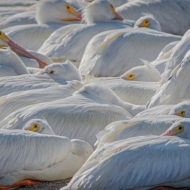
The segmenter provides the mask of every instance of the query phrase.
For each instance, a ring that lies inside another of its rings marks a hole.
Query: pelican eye
[[[38,128],[37,124],[35,124],[34,127],[35,129]]]
[[[176,114],[181,117],[185,117],[186,111],[185,110],[181,110]]]
[[[55,72],[56,71],[53,70],[49,71],[49,74],[54,74]]]
[[[177,127],[175,131],[176,134],[178,134],[184,131],[184,126],[180,125],[178,126]]]
[[[130,80],[134,80],[135,76],[135,74],[131,73],[132,74],[128,74],[126,77],[126,79]]]
[[[150,20],[146,19],[142,22],[141,27],[149,27],[150,25]]]

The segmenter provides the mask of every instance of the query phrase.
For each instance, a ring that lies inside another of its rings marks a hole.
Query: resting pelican
[[[189,122],[180,122],[173,126],[172,132],[164,135],[176,135],[174,136],[147,136],[135,137],[118,141],[111,143],[104,147],[95,150],[95,151],[89,158],[79,171],[75,175],[67,186],[62,188],[61,190],[71,190],[75,189],[79,190],[83,190],[92,189],[90,190],[102,189],[106,190],[113,189],[151,189],[155,187],[161,187],[157,189],[163,189],[162,186],[169,186],[178,188],[183,187],[189,187],[190,181],[190,167],[189,163],[190,149],[190,139],[189,141],[190,129]],[[164,189],[171,189],[168,187],[164,187]]]
[[[181,61],[190,55],[190,50],[189,52],[190,44],[190,30],[188,30],[184,35],[182,39],[173,47],[172,52],[166,64],[166,66],[163,74],[162,75],[162,84],[164,84],[171,75],[172,71],[181,63]]]
[[[26,11],[26,12],[15,14],[14,15],[7,18],[0,23],[0,26],[1,30],[5,28],[7,28],[13,26],[21,25],[30,24],[35,24],[37,23],[36,18],[36,11]]]
[[[68,81],[68,84],[64,85],[60,85],[56,84],[52,86],[46,88],[38,89],[34,89],[25,91],[21,91],[12,93],[5,96],[1,96],[0,99],[0,109],[1,111],[0,120],[4,119],[7,116],[13,112],[24,107],[31,105],[33,105],[38,103],[49,102],[60,99],[63,99],[72,95],[75,91],[79,90],[82,86],[82,83],[78,81]]]
[[[25,74],[29,74],[29,72],[24,64],[18,56],[13,52],[11,50],[8,45],[0,45],[0,77],[7,76],[12,76]]]
[[[68,81],[76,80],[81,81],[81,77],[80,74],[76,68],[73,64],[67,61],[67,62],[61,64],[59,63],[53,64],[46,67],[41,71],[38,73],[34,74],[9,77],[2,77],[0,83],[0,89],[4,89],[0,91],[0,96],[3,96],[9,94],[13,92],[23,91],[35,89],[45,88],[57,85],[57,84],[61,84],[63,85],[68,84]]]
[[[26,124],[22,129],[23,130],[25,130],[38,133],[42,134],[55,135],[55,134],[52,129],[47,122],[47,121],[40,119],[33,119],[28,122]]]
[[[104,130],[101,131],[96,135],[97,139],[96,145],[99,147],[105,146],[106,144],[125,139],[132,137],[142,136],[147,135],[160,135],[166,131],[169,127],[173,125],[174,122],[181,121],[182,119],[181,117],[175,116],[162,115],[158,116],[148,116],[135,118],[128,120],[122,121],[118,121],[111,123],[107,126],[106,126]],[[189,121],[189,126],[190,124],[190,120],[186,120]]]
[[[190,69],[189,63],[190,61],[190,53],[189,55],[185,57],[181,63],[172,71],[171,76],[165,84],[159,88],[155,95],[153,96],[147,104],[147,108],[150,108],[159,105],[170,104],[174,104],[179,103],[183,100],[189,98],[190,98],[189,93],[189,81],[187,77],[189,75]]]
[[[174,34],[183,35],[190,27],[190,18],[189,20],[190,9],[189,0],[182,0],[184,1],[178,0],[153,0],[155,1],[149,0],[137,0],[133,1],[130,1],[127,3],[118,7],[117,7],[116,11],[122,15],[124,17],[132,20],[136,20],[140,17],[142,13],[149,13],[155,16],[161,25],[162,31],[165,32]]]
[[[70,97],[50,102],[38,104],[28,107],[23,108],[12,113],[8,116],[2,121],[1,126],[4,126],[5,128],[20,129],[31,119],[44,117],[52,128],[56,135],[62,135],[66,136],[70,138],[77,138],[83,140],[87,142],[93,146],[96,140],[95,135],[107,125],[112,122],[115,121],[127,119],[128,117],[132,117],[130,113],[126,109],[130,108],[130,106],[121,101],[110,89],[105,87],[104,85],[91,84],[84,86]]]
[[[37,70],[37,67],[39,72],[39,64],[36,60],[32,59],[29,59],[29,58],[19,54],[20,53],[16,52],[15,53],[10,49],[9,46],[0,44],[0,77],[7,76],[15,76],[25,74],[29,74],[31,70],[33,70],[35,66]],[[45,63],[51,64],[52,63],[51,59],[50,59],[47,57],[35,52],[27,51],[30,53],[31,53],[37,57]],[[25,67],[27,66],[33,67],[31,68]],[[17,55],[19,55],[20,55],[19,58]]]
[[[39,52],[47,56],[59,59],[68,59],[76,62],[80,62],[82,58],[85,49],[88,43],[92,37],[101,32],[109,30],[120,29],[128,27],[127,23],[119,21],[124,19],[116,12],[112,4],[106,0],[96,0],[89,4],[83,11],[83,19],[88,23],[80,26],[78,25],[72,25],[60,28],[56,31],[47,39],[39,50]]]
[[[174,106],[173,107],[170,111],[169,114],[172,115],[176,115],[187,118],[190,118],[190,114],[189,110],[190,106],[190,101],[188,100],[184,100],[186,101],[183,101],[180,103]]]
[[[30,53],[23,48],[18,45],[7,36],[4,32],[0,31],[0,41],[1,47],[5,47],[5,45],[8,45],[11,49],[12,50],[18,54],[22,56],[24,56],[28,58],[34,59],[35,60],[39,63],[39,67],[42,68],[43,68],[48,65],[47,63],[36,56]]]
[[[69,3],[63,0],[47,0],[45,1],[40,1],[38,7],[36,15],[36,17],[38,24],[20,25],[7,28],[3,30],[7,35],[18,43],[24,48],[36,51],[40,48],[43,43],[51,34],[52,33],[59,28],[65,25],[80,22],[82,18],[81,14],[74,9]]]
[[[142,66],[138,66],[131,69],[126,72],[122,75],[120,77],[127,80],[132,81],[143,81],[152,82],[156,82],[160,81],[161,77],[161,76],[158,70],[149,62],[145,60],[143,60],[141,61],[145,64]]]
[[[176,115],[181,117],[190,118],[190,114],[189,110],[190,106],[190,102],[189,100],[185,100],[175,105],[162,105],[153,107],[145,110],[136,115],[135,117],[141,117],[155,115],[153,116],[158,115],[168,115],[166,114],[172,115]]]
[[[168,115],[170,111],[175,105],[158,105],[160,106],[156,106],[151,108],[146,109],[143,111],[137,114],[135,117],[142,117],[151,116],[164,115]]]
[[[119,76],[128,70],[136,66],[142,65],[139,58],[145,59],[149,61],[153,61],[158,55],[161,50],[170,42],[180,40],[181,37],[142,27],[142,28],[129,29],[123,30],[103,32],[93,37],[88,44],[86,48],[82,59],[80,64],[79,69],[83,76],[88,75],[92,75],[98,77],[114,77]],[[145,26],[150,26],[150,21],[145,19]]]
[[[101,77],[99,78],[94,78],[90,79],[90,81],[94,81],[98,83],[100,82],[104,84],[113,90],[116,95],[121,99],[126,102],[133,104],[140,105],[145,105],[156,92],[159,88],[160,86],[158,82],[150,82],[132,81],[128,81],[122,77]],[[89,79],[86,79],[86,82],[89,82]]]
[[[27,185],[37,184],[41,181],[50,181],[66,179],[71,177],[77,172],[87,159],[93,152],[92,147],[87,143],[83,141],[75,139],[71,140],[66,137],[62,137],[53,135],[46,135],[24,131],[25,130],[0,130],[0,154],[4,156],[0,156],[0,189],[8,189],[20,186]],[[37,126],[42,124],[38,119],[37,124],[31,121],[31,127],[35,128]],[[44,121],[43,125],[45,125]]]

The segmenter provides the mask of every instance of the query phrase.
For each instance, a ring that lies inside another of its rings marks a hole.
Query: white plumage
[[[36,20],[35,16],[36,12],[34,11],[26,11],[26,12],[15,14],[12,16],[11,16],[0,23],[0,26],[1,30],[5,28],[6,28],[18,25],[32,24],[36,24],[37,23]]]
[[[190,57],[188,54],[183,60],[172,72],[170,77],[166,83],[162,86],[160,87],[156,93],[150,100],[147,104],[147,108],[150,108],[159,105],[170,104],[174,104],[179,103],[183,100],[189,98],[190,98],[189,93],[189,81],[187,76],[189,75],[190,67],[189,65]]]
[[[22,91],[11,93],[5,96],[1,96],[0,99],[0,109],[1,111],[0,120],[4,119],[7,116],[13,112],[24,107],[31,105],[38,104],[36,103],[50,102],[56,100],[65,98],[70,96],[76,91],[82,87],[82,86],[81,82],[77,81],[68,81],[68,84],[64,85],[55,84],[52,86],[46,88],[29,90],[25,91]]]
[[[0,158],[0,187],[10,185],[25,179],[29,179],[43,181],[51,181],[65,179],[72,177],[90,155],[92,153],[92,149],[90,145],[84,141],[76,140],[70,140],[66,137],[61,137],[49,135],[43,135],[20,130],[0,130],[0,151],[2,156]]]
[[[8,116],[1,122],[1,126],[4,126],[5,128],[20,129],[31,119],[44,117],[52,128],[56,135],[62,135],[66,136],[70,138],[77,138],[85,141],[89,143],[93,146],[96,140],[95,135],[107,125],[113,121],[122,120],[126,119],[128,117],[132,117],[130,113],[124,109],[126,108],[125,104],[122,104],[116,95],[109,89],[104,86],[94,84],[83,86],[79,91],[78,91],[73,94],[73,96],[67,98],[54,101],[46,103],[37,104],[32,106],[23,108],[12,113]]]
[[[122,75],[121,74],[121,78],[131,81],[141,81],[154,82],[158,82],[161,78],[161,76],[158,70],[149,62],[145,60],[142,60],[142,61],[144,65],[140,66],[134,67],[131,69],[130,69]]]
[[[120,29],[128,27],[127,23],[119,21],[113,20],[117,18],[117,14],[114,10],[113,6],[106,0],[96,0],[88,5],[83,11],[83,18],[87,23],[87,25],[71,25],[63,27],[57,30],[47,39],[39,50],[39,52],[44,54],[50,57],[53,57],[59,59],[68,59],[74,61],[80,62],[82,58],[83,54],[88,43],[91,39],[95,35],[108,30]]]
[[[132,137],[144,136],[149,135],[160,135],[166,131],[174,122],[182,120],[182,119],[183,118],[174,116],[163,115],[161,116],[149,116],[134,118],[129,120],[123,121],[117,121],[112,123],[105,127],[105,130],[100,131],[97,135],[96,134],[97,140],[96,145],[99,147],[105,146],[105,145],[119,140],[126,139]],[[190,124],[190,120],[186,120],[189,122],[189,126]]]
[[[139,29],[126,29],[126,31],[105,32],[94,36],[88,44],[84,53],[84,55],[80,65],[79,69],[84,76],[88,74],[99,77],[103,76],[105,77],[110,76],[119,76],[128,70],[136,66],[142,65],[139,58],[146,59],[149,61],[153,61],[158,55],[161,50],[169,43],[173,41],[181,40],[181,37],[145,28],[141,28]]]
[[[39,5],[36,16],[38,24],[20,25],[7,28],[3,30],[5,33],[24,48],[36,51],[40,48],[44,41],[57,29],[67,24],[71,24],[74,22],[79,22],[82,18],[80,13],[79,13],[73,8],[72,8],[70,4],[63,0],[45,0],[47,1],[43,1],[39,2]]]
[[[70,81],[75,80],[81,81],[81,77],[78,71],[75,66],[71,63],[67,61],[67,62],[61,64],[59,63],[50,65],[46,67],[38,74],[24,75],[17,77],[2,77],[2,79],[0,82],[0,88],[4,90],[0,90],[0,96],[3,96],[13,92],[24,91],[33,89],[37,89],[50,87],[55,85],[59,83],[63,85],[69,83],[66,81]]]
[[[12,52],[8,46],[2,46],[4,47],[0,48],[0,66],[1,64],[0,73],[0,77],[6,76],[10,75],[11,77],[13,73],[13,77],[15,75],[29,74],[29,72],[24,64],[20,58],[13,52]]]
[[[132,81],[127,81],[120,77],[104,77],[100,78],[93,78],[92,81],[100,82],[106,85],[113,90],[116,95],[124,101],[132,104],[141,105],[145,105],[156,92],[159,87],[160,87],[159,83],[155,82],[150,82]]]
[[[181,61],[187,57],[189,57],[190,53],[189,49],[190,47],[190,30],[188,30],[184,35],[182,39],[173,47],[171,54],[166,64],[165,70],[162,76],[162,84],[164,84],[171,75],[173,70],[181,63]]]
[[[155,16],[155,18],[160,22],[161,26],[163,32],[171,33],[177,35],[183,35],[190,27],[190,21],[188,16],[190,13],[190,7],[189,0],[182,0],[184,1],[178,0],[133,0],[121,6],[116,8],[116,9],[121,15],[127,19],[137,20],[141,15],[143,13],[149,13]]]
[[[69,190],[76,189],[80,190],[91,189],[91,190],[102,189],[108,190],[111,189],[135,189],[137,188],[150,189],[157,186],[172,186],[177,188],[189,186],[190,178],[190,169],[188,163],[189,163],[190,149],[190,140],[176,137],[143,136],[117,141],[112,143],[102,148],[96,150],[90,157],[79,171],[75,175],[67,186],[61,189]],[[188,128],[190,126],[184,126]]]

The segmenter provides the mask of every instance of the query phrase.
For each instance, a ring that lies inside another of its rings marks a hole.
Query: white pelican
[[[61,190],[71,190],[75,189],[79,190],[83,190],[92,189],[90,190],[102,189],[106,190],[113,189],[151,189],[155,187],[161,187],[157,189],[171,189],[166,187],[162,188],[164,186],[169,186],[178,188],[181,187],[189,187],[190,181],[190,167],[189,163],[190,151],[190,126],[189,122],[180,122],[175,125],[168,134],[162,134],[165,135],[173,135],[171,136],[145,136],[135,137],[118,141],[111,143],[104,147],[95,150],[95,151],[89,158],[79,171],[75,175],[67,186],[62,188]]]
[[[23,48],[18,45],[7,36],[4,32],[0,31],[0,41],[1,47],[5,47],[5,45],[8,45],[11,49],[12,50],[16,53],[22,56],[24,56],[28,58],[34,59],[39,63],[39,67],[42,68],[43,68],[48,65],[47,63],[36,56],[32,54]],[[45,57],[43,56],[42,56],[43,58]]]
[[[29,74],[29,72],[24,64],[18,56],[12,51],[11,50],[8,45],[0,45],[0,77],[7,76],[12,76],[25,74]]]
[[[53,64],[46,67],[41,71],[39,73],[27,75],[23,75],[10,77],[2,77],[0,83],[0,89],[4,89],[0,91],[0,96],[3,96],[13,92],[30,90],[35,89],[45,88],[49,87],[54,86],[59,83],[63,85],[68,83],[68,81],[76,80],[81,81],[81,77],[78,71],[75,66],[71,63],[67,61],[67,62],[61,64],[59,63]]]
[[[84,86],[70,97],[50,102],[43,103],[30,106],[23,108],[12,113],[8,116],[1,122],[1,126],[4,126],[5,128],[20,129],[31,119],[44,117],[52,128],[56,135],[62,135],[66,136],[70,138],[75,138],[83,140],[87,142],[93,146],[96,140],[95,134],[97,134],[100,130],[104,129],[105,126],[114,121],[123,120],[133,116],[126,110],[129,106],[125,104],[109,89],[102,85],[91,84]]]
[[[140,17],[142,13],[149,13],[155,16],[155,17],[159,22],[161,25],[162,31],[165,32],[174,34],[183,35],[190,27],[190,18],[189,20],[190,9],[189,0],[182,0],[184,1],[178,0],[153,0],[155,1],[149,0],[136,0],[134,1],[130,1],[127,3],[119,7],[117,7],[116,11],[122,15],[124,17],[129,19],[136,20]]]
[[[190,50],[189,52],[190,44],[190,30],[188,30],[184,35],[182,39],[173,47],[172,52],[166,64],[165,70],[163,74],[162,75],[162,84],[164,84],[168,79],[171,75],[172,71],[181,63],[181,61],[190,55]]]
[[[60,99],[63,99],[72,95],[75,91],[79,90],[82,86],[82,83],[78,81],[68,81],[68,84],[64,85],[60,85],[56,84],[50,87],[45,88],[41,89],[35,89],[24,91],[22,91],[11,93],[5,96],[1,96],[0,99],[0,110],[2,110],[0,117],[0,120],[4,119],[7,116],[13,112],[17,110],[27,106],[36,104],[38,103],[49,102]]]
[[[190,63],[189,65],[190,59],[190,53],[189,55],[185,57],[181,63],[172,71],[171,76],[165,84],[159,88],[155,95],[153,96],[147,104],[147,108],[150,108],[159,105],[170,104],[174,104],[179,103],[183,100],[189,98],[190,98],[189,91],[189,86],[190,82],[188,77],[187,77],[190,73]]]
[[[30,24],[35,24],[37,23],[36,18],[36,11],[29,11],[25,12],[12,15],[14,16],[9,17],[1,22],[0,23],[0,28],[1,30],[5,28],[7,28],[13,26],[21,25]]]
[[[118,1],[114,0],[107,0],[115,7],[119,6],[128,2],[130,0],[116,0]],[[91,2],[95,0],[93,0],[83,0],[84,2]],[[73,1],[75,0],[71,0],[69,1]],[[78,0],[78,1],[82,1],[82,0]]]
[[[190,118],[190,114],[189,110],[190,106],[190,102],[189,100],[185,100],[175,105],[162,105],[153,107],[145,110],[136,115],[135,117],[139,117],[160,115],[176,115],[181,117]]]
[[[168,115],[170,111],[174,106],[175,105],[158,105],[160,106],[156,106],[151,108],[146,109],[143,111],[137,114],[135,117],[140,117],[151,116],[164,115]]]
[[[99,77],[109,77],[107,76],[114,77],[119,76],[128,70],[136,66],[141,65],[141,61],[139,58],[148,60],[149,61],[153,61],[158,55],[161,50],[169,43],[173,41],[181,40],[181,37],[142,27],[142,28],[129,29],[123,30],[103,32],[93,37],[88,44],[86,48],[82,59],[80,64],[79,69],[84,76],[88,74]],[[150,22],[146,19],[145,22],[147,21],[149,27]],[[146,27],[148,25],[145,23]]]
[[[122,121],[118,121],[111,123],[107,126],[106,126],[104,130],[101,131],[96,135],[97,139],[96,145],[99,147],[105,146],[107,144],[116,141],[133,137],[148,135],[160,135],[176,122],[182,120],[183,118],[176,116],[160,115],[162,116],[148,116],[135,118],[128,120]],[[190,124],[190,120],[186,120],[189,121],[189,126]]]
[[[0,154],[4,156],[0,156],[0,189],[8,189],[20,186],[27,185],[37,184],[41,181],[50,181],[66,179],[72,177],[80,168],[86,160],[93,152],[92,147],[87,143],[83,141],[75,139],[71,140],[66,137],[62,137],[53,135],[45,135],[26,131],[22,130],[0,130]],[[35,128],[35,123],[34,125],[31,120],[31,127]],[[42,122],[37,122],[38,126]]]
[[[160,86],[158,82],[151,82],[131,81],[127,81],[126,79],[119,77],[102,77],[98,78],[94,78],[90,79],[90,81],[94,81],[98,83],[100,82],[106,85],[113,90],[116,95],[121,99],[126,102],[133,104],[140,105],[145,105],[156,92],[159,88]],[[88,78],[87,81],[85,82],[88,82]]]
[[[47,121],[40,119],[33,119],[28,122],[26,124],[22,129],[23,130],[25,130],[38,133],[42,134],[55,135],[55,134],[52,129],[47,122]]]
[[[143,60],[141,61],[145,64],[142,66],[138,66],[131,69],[126,72],[122,75],[120,77],[127,80],[132,81],[143,81],[152,82],[156,82],[160,81],[161,77],[161,76],[158,70],[149,62],[145,60]]]
[[[172,106],[174,107],[170,110],[169,115],[176,115],[187,118],[190,118],[190,111],[189,113],[190,109],[189,110],[190,106],[190,101],[188,100],[184,100],[186,101],[183,101],[180,103],[174,106]]]
[[[40,1],[39,4],[36,17],[38,24],[20,25],[7,28],[3,30],[10,38],[14,40],[18,43],[24,48],[36,51],[40,48],[44,41],[57,29],[67,24],[71,24],[75,22],[75,23],[81,21],[82,17],[80,13],[75,10],[69,3],[63,0],[48,0],[44,1]]]
[[[22,54],[18,53],[20,52],[15,51],[15,53],[10,50],[9,46],[3,44],[2,46],[0,43],[0,68],[1,66],[0,73],[0,77],[7,76],[13,76],[25,74],[29,74],[31,72],[28,70],[33,70],[31,69],[35,67],[38,68],[40,67],[39,62],[38,62],[35,60],[24,56],[26,55]],[[45,64],[50,64],[52,63],[51,59],[36,52],[31,51],[27,51],[28,55],[30,53],[34,56],[38,58],[39,60]],[[25,67],[28,66],[33,67],[29,69],[27,68]],[[45,66],[41,64],[42,65],[41,67]],[[19,57],[17,56],[18,54],[19,56]],[[16,53],[17,55],[14,54]],[[39,72],[39,69],[38,70]]]
[[[153,61],[150,63],[161,73],[159,74],[163,74],[167,63],[170,57],[173,52],[173,50],[176,45],[179,41],[176,41],[172,42],[167,45],[162,49],[157,58]]]
[[[68,59],[76,62],[80,62],[82,58],[83,54],[88,43],[92,37],[101,32],[109,30],[120,29],[128,27],[127,23],[117,20],[123,20],[123,18],[117,13],[112,5],[106,0],[96,0],[89,4],[83,11],[83,19],[88,23],[80,26],[78,25],[74,26],[72,25],[60,28],[56,31],[47,39],[39,50],[39,52],[47,56],[59,59]]]

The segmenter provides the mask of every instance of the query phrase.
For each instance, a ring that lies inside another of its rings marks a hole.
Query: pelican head
[[[39,67],[42,68],[43,68],[48,65],[48,64],[37,57],[33,55],[27,51],[25,49],[21,47],[9,38],[4,32],[0,31],[0,41],[1,47],[6,48],[5,45],[7,45],[11,48],[12,52],[13,50],[16,54],[24,56],[28,58],[34,59],[39,63]]]
[[[62,79],[66,81],[77,80],[82,81],[81,76],[79,72],[75,66],[71,63],[68,61],[64,62],[66,63],[58,63],[52,64],[44,68],[43,73],[44,73],[48,74],[51,78],[58,79]]]
[[[122,75],[120,77],[126,80],[135,81],[147,81],[156,82],[160,80],[161,78],[161,76],[158,70],[150,63],[148,61],[142,60],[144,64],[143,66],[138,66],[131,69],[126,72]]]
[[[110,22],[114,20],[124,20],[124,18],[117,13],[114,8],[112,4],[110,4],[110,2],[106,0],[97,0],[88,4],[84,10],[83,13],[84,20],[89,24],[96,23],[101,23]]]
[[[44,134],[55,135],[52,129],[47,122],[47,121],[40,119],[34,119],[30,120],[28,123],[27,121],[26,125],[21,129],[30,131],[32,132],[36,132],[42,134]]]
[[[169,115],[176,115],[182,117],[190,118],[190,100],[186,100],[176,105],[170,110]]]
[[[166,129],[166,132],[161,135],[164,136],[177,136],[181,138],[190,139],[190,121],[179,121],[181,122],[177,122],[172,125],[167,131]]]
[[[139,28],[144,27],[155,30],[160,31],[161,31],[161,27],[160,23],[156,20],[154,16],[150,14],[147,14],[138,19],[135,23],[134,28]]]
[[[73,21],[80,21],[82,18],[81,14],[74,9],[70,4],[63,0],[43,0],[42,2],[41,0],[39,7],[37,11],[37,22],[40,24],[59,23],[65,23]]]

